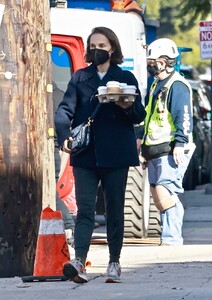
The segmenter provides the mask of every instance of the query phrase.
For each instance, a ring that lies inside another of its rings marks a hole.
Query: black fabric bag
[[[87,122],[85,122],[79,125],[70,131],[70,135],[73,139],[73,140],[70,144],[69,148],[71,149],[71,155],[75,155],[74,156],[86,150],[90,143],[91,137],[91,125],[101,104],[99,103],[92,114],[88,119]]]
[[[174,144],[171,142],[166,142],[168,143],[164,143],[156,145],[144,145],[146,144],[141,145],[141,151],[142,155],[147,161],[152,159],[160,157],[166,155],[171,154],[169,155],[173,154],[173,150]]]

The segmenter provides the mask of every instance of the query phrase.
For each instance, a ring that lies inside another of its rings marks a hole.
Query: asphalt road
[[[189,300],[193,299],[212,300],[212,195],[206,195],[204,189],[193,191],[187,191],[182,197],[182,201],[185,208],[185,212],[183,232],[185,246],[168,246],[160,247],[155,239],[150,242],[133,244],[124,243],[121,260],[122,268],[122,283],[116,284],[104,284],[104,275],[108,260],[108,249],[105,243],[91,245],[88,258],[91,262],[91,266],[87,268],[89,280],[88,284],[79,285],[72,282],[64,281],[41,282],[23,283],[20,277],[10,278],[0,278],[0,300],[26,300],[30,299],[53,300],[59,299],[94,300],[105,300],[114,299],[131,300],[135,299],[144,300],[178,300],[182,299]],[[104,234],[104,228],[95,229],[96,234]]]

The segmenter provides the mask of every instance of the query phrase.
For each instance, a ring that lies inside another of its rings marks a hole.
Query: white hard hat
[[[147,52],[147,59],[156,59],[162,56],[167,56],[170,58],[176,58],[179,54],[176,44],[171,40],[167,38],[160,38],[151,43],[148,47]]]

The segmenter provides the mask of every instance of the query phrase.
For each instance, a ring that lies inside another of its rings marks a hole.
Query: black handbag
[[[84,122],[76,127],[70,131],[70,135],[73,139],[73,141],[69,143],[69,147],[71,150],[71,155],[74,156],[86,150],[90,143],[91,137],[91,125],[94,120],[95,115],[96,117],[97,111],[98,111],[101,104],[102,103],[98,103],[98,104],[91,116],[88,118],[87,122]]]

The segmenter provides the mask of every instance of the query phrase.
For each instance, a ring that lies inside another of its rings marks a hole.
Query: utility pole
[[[3,15],[0,24],[0,277],[7,277],[31,275],[33,271],[34,260],[41,210],[48,206],[55,209],[55,188],[53,122],[51,84],[51,72],[50,53],[51,49],[49,0],[36,0],[32,1],[26,0],[0,0],[0,8]]]

